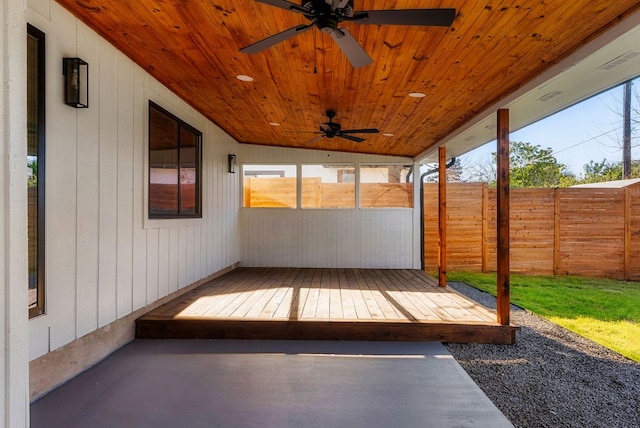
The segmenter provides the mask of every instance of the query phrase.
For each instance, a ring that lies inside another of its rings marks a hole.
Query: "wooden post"
[[[439,170],[439,189],[438,193],[439,209],[438,213],[439,235],[439,242],[438,249],[439,253],[438,266],[438,271],[439,285],[442,287],[446,287],[446,180],[446,147],[439,147],[439,162],[438,166]]]
[[[510,325],[510,272],[509,249],[509,138],[509,109],[500,109],[497,113],[497,322],[502,325]]]

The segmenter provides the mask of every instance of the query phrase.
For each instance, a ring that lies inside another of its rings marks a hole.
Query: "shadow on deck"
[[[136,322],[136,337],[164,339],[234,339],[315,340],[420,341],[509,344],[514,343],[517,327],[499,325],[495,314],[452,289],[439,287],[434,279],[419,270],[259,268],[239,268],[195,289],[139,318]]]

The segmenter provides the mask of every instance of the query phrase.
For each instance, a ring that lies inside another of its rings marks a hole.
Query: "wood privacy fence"
[[[575,275],[633,280],[640,280],[640,185],[623,188],[510,189],[510,263],[512,272],[548,275]],[[496,190],[483,183],[449,183],[447,189],[447,270],[461,270],[487,272],[496,271]],[[437,270],[438,194],[437,184],[425,184],[425,268],[430,271]]]
[[[297,182],[296,177],[260,178],[244,177],[244,207],[281,207],[296,208],[297,198],[296,188]],[[302,208],[355,208],[355,183],[323,183],[319,177],[303,177],[302,182]],[[360,207],[365,208],[395,207],[406,208],[413,208],[413,183],[360,183]]]

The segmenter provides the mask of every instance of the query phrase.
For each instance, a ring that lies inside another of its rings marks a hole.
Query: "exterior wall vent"
[[[560,91],[556,90],[548,93],[538,98],[538,101],[543,102],[545,102],[553,98],[562,93],[562,91]]]
[[[635,51],[631,50],[617,57],[598,67],[598,69],[607,71],[612,69],[637,56],[640,55],[640,51]]]

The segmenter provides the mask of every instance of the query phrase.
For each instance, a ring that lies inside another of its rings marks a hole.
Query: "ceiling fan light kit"
[[[305,25],[299,25],[266,38],[239,50],[247,54],[257,53],[310,29],[315,26],[325,33],[329,34],[355,68],[363,67],[372,63],[372,59],[353,36],[343,27],[338,27],[341,22],[348,21],[357,24],[390,25],[439,26],[450,26],[455,18],[456,10],[452,8],[428,9],[375,10],[355,12],[353,6],[353,0],[308,0],[299,5],[283,0],[255,0],[261,3],[291,11],[302,15],[312,23]]]

